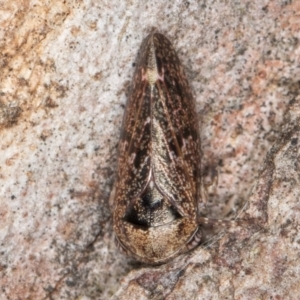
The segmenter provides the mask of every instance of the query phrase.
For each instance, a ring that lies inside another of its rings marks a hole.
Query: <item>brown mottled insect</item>
[[[199,243],[201,236],[200,223],[211,222],[204,218],[199,218],[199,208],[203,201],[200,194],[201,179],[200,172],[200,163],[201,157],[199,132],[194,100],[180,61],[171,44],[166,37],[158,33],[153,33],[148,36],[142,44],[133,80],[131,94],[128,101],[124,117],[120,143],[117,179],[114,202],[113,220],[116,238],[121,247],[130,255],[139,260],[147,263],[156,264],[165,262],[177,255],[191,249]]]

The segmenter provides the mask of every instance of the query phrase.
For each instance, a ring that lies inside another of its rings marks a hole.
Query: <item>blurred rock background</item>
[[[300,293],[298,285],[300,273],[299,198],[299,159],[300,15],[300,1],[146,1],[2,1],[0,7],[0,271],[1,299],[172,299],[299,299]],[[242,217],[255,217],[259,226],[233,228],[207,237],[207,243],[163,266],[151,267],[137,265],[120,253],[114,243],[109,198],[115,174],[118,141],[123,113],[139,47],[143,39],[154,28],[166,35],[174,45],[185,69],[197,103],[202,141],[204,177],[207,183],[217,181],[217,185],[209,190],[207,216],[218,218],[232,218],[240,213]]]

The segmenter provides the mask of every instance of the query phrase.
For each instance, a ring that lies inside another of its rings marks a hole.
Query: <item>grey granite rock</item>
[[[0,5],[0,132],[1,136],[0,175],[0,282],[2,299],[165,299],[299,299],[299,165],[299,118],[300,6],[298,1],[232,1],[172,1],[100,1],[96,2],[50,1],[6,1]],[[154,267],[136,265],[120,253],[114,243],[109,202],[116,164],[116,152],[123,111],[138,49],[142,40],[155,27],[172,41],[184,66],[195,96],[200,120],[205,180],[209,182],[219,181],[209,191],[208,216],[218,218],[232,218],[237,215],[257,218],[255,225],[207,233],[207,243],[165,265]]]

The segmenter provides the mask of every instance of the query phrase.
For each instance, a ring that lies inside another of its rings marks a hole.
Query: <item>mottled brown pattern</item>
[[[114,228],[118,242],[127,253],[139,260],[148,263],[161,263],[170,259],[179,253],[186,251],[198,229],[197,218],[197,204],[200,200],[200,142],[194,101],[186,78],[177,55],[168,39],[159,33],[149,34],[142,44],[132,85],[132,91],[125,112],[119,150],[119,159],[118,174],[114,204]]]

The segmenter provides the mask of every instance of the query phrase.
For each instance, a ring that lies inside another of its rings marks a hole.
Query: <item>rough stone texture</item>
[[[192,299],[299,299],[300,262],[299,257],[299,140],[300,34],[300,1],[172,1],[82,1],[29,1],[0,1],[0,150],[0,273],[1,299],[110,299]],[[133,73],[133,65],[141,42],[154,26],[171,40],[185,68],[196,99],[201,125],[202,146],[204,157],[203,165],[207,182],[218,178],[217,185],[210,190],[207,215],[220,218],[233,216],[246,205],[242,216],[255,217],[257,221],[254,226],[233,228],[211,237],[214,241],[159,267],[149,267],[133,264],[119,252],[114,243],[108,200],[112,185],[116,163],[116,149],[129,82]]]
[[[133,272],[127,276],[120,289],[112,299],[257,299],[299,299],[299,289],[300,263],[299,259],[300,241],[299,227],[300,211],[299,197],[300,193],[300,153],[299,149],[300,137],[300,96],[290,103],[290,111],[287,116],[284,132],[269,152],[256,187],[250,200],[250,207],[247,213],[252,217],[257,216],[257,225],[246,228],[239,228],[231,229],[215,242],[206,248],[199,248],[192,253],[183,257],[178,258],[171,263],[157,268],[146,268]]]

